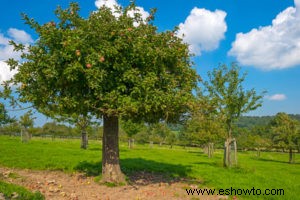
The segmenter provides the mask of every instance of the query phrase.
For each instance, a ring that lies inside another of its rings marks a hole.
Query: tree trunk
[[[128,140],[128,145],[129,149],[132,149],[132,139],[130,137]]]
[[[208,150],[208,158],[211,158],[211,149],[210,144],[209,142],[207,148],[208,148],[207,152]]]
[[[82,131],[81,134],[81,148],[83,149],[87,149],[88,145],[88,137],[87,133],[85,129],[80,130]]]
[[[231,150],[230,145],[230,140],[229,138],[227,139],[226,140],[224,144],[224,151],[223,166],[225,167],[229,167],[231,162],[230,159],[230,153],[231,155],[230,148]]]
[[[21,141],[24,143],[28,143],[29,139],[29,135],[28,130],[24,127],[25,128],[21,129]]]
[[[214,143],[209,142],[208,145],[208,158],[212,158],[213,157],[214,147]]]
[[[289,163],[293,163],[293,151],[291,147],[289,150]]]
[[[153,141],[150,141],[149,145],[151,149],[152,147],[153,149]]]
[[[118,133],[119,129],[118,124],[118,117],[114,116],[110,116],[104,115],[103,120],[104,125],[103,129],[103,133],[102,158],[102,180],[103,182],[124,183],[125,181],[125,177],[123,173],[121,171],[119,161],[119,142]]]
[[[237,143],[235,138],[233,139],[234,145],[234,160],[236,167],[237,165],[237,161],[238,163],[237,158]]]

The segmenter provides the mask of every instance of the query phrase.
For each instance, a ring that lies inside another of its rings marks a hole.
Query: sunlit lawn
[[[272,195],[268,196],[250,195],[239,196],[239,199],[300,199],[300,154],[296,155],[296,164],[288,164],[288,154],[284,153],[278,153],[262,152],[260,158],[257,157],[255,152],[238,152],[238,158],[239,166],[228,169],[222,168],[222,150],[216,151],[213,158],[209,159],[200,149],[176,147],[171,149],[167,146],[162,147],[156,146],[149,148],[149,145],[136,145],[134,149],[129,150],[126,144],[121,143],[120,148],[121,166],[126,175],[136,171],[146,171],[162,173],[166,174],[167,176],[182,177],[199,180],[201,183],[199,187],[206,187],[218,189],[253,189],[251,188],[260,189],[263,193],[265,189],[284,189],[284,196]],[[28,144],[21,143],[19,137],[14,137],[0,136],[0,165],[4,166],[17,168],[61,170],[66,172],[79,171],[83,171],[90,175],[96,176],[100,174],[101,170],[101,145],[99,141],[89,141],[89,150],[84,150],[80,149],[80,140],[65,140],[57,139],[53,141],[50,139],[33,138]]]

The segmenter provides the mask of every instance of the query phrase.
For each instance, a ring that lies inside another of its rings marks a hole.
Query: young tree
[[[130,120],[122,120],[121,123],[121,127],[126,134],[127,134],[128,140],[128,145],[129,149],[132,149],[134,144],[133,143],[133,139],[132,137],[142,130],[143,126],[144,125],[140,123],[136,123],[129,119]]]
[[[300,126],[298,121],[290,118],[286,113],[278,113],[275,117],[270,123],[272,132],[273,132],[273,142],[274,144],[282,147],[289,150],[289,163],[293,163],[294,162],[293,151],[295,149],[297,149],[298,142],[300,139],[300,131],[299,126]]]
[[[214,143],[220,138],[224,138],[225,134],[224,125],[223,125],[221,116],[216,111],[216,106],[212,100],[208,96],[204,96],[199,90],[197,97],[199,97],[195,101],[193,107],[190,117],[186,122],[185,127],[187,134],[192,142],[203,146],[204,144],[204,149],[207,150],[208,157],[211,158],[213,155],[214,147]]]
[[[188,102],[192,95],[192,90],[197,86],[198,76],[193,68],[192,70],[188,46],[172,31],[158,32],[152,22],[154,11],[146,21],[137,12],[136,6],[132,4],[125,8],[116,8],[117,18],[108,7],[102,7],[96,12],[92,12],[89,17],[85,19],[79,16],[79,7],[76,3],[72,3],[69,8],[65,9],[58,8],[55,12],[58,18],[57,22],[50,22],[43,25],[23,14],[25,22],[37,32],[38,38],[34,44],[25,49],[24,45],[11,42],[14,46],[16,51],[22,51],[23,62],[19,63],[11,58],[7,63],[13,68],[18,68],[18,72],[13,79],[22,102],[30,102],[39,111],[48,115],[52,112],[59,115],[75,113],[82,114],[89,113],[103,119],[102,179],[106,182],[124,182],[125,178],[120,169],[118,140],[119,120],[120,116],[136,121],[141,120],[148,122],[154,122],[161,119],[170,120],[176,120],[181,114],[187,112]],[[134,16],[128,15],[135,11]]]
[[[86,113],[85,114],[74,113],[67,115],[59,116],[56,114],[52,117],[61,122],[66,122],[70,124],[75,124],[76,127],[80,130],[81,136],[81,143],[80,148],[85,149],[89,148],[88,147],[88,135],[87,130],[88,126],[94,123],[93,121],[92,123],[92,116]]]
[[[234,144],[235,150],[235,163],[237,163],[236,150],[236,140],[232,137],[232,133],[233,123],[243,114],[256,109],[262,105],[262,95],[257,95],[254,89],[249,90],[245,90],[242,85],[245,79],[246,74],[240,75],[240,69],[237,65],[233,63],[229,68],[225,64],[220,66],[212,71],[208,73],[209,80],[204,83],[207,89],[208,95],[215,105],[217,105],[216,109],[222,116],[224,120],[225,124],[227,128],[227,138],[225,142],[224,149],[224,161],[223,163],[225,167],[233,165],[230,154],[231,145]]]
[[[35,117],[32,117],[32,113],[33,112],[29,111],[22,116],[20,118],[19,122],[21,126],[21,138],[22,142],[27,142],[31,139],[31,135],[28,130],[29,128],[33,126]]]

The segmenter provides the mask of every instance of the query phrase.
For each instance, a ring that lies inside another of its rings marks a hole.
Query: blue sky
[[[190,50],[197,55],[193,58],[197,72],[205,79],[207,72],[222,63],[229,64],[235,61],[242,67],[242,71],[248,73],[244,86],[247,89],[255,88],[258,92],[267,91],[263,106],[257,110],[247,114],[250,115],[273,115],[279,112],[285,112],[293,114],[300,114],[299,102],[300,98],[300,19],[300,0],[240,0],[236,1],[230,0],[174,0],[170,1],[152,0],[135,0],[141,12],[146,17],[151,8],[157,8],[155,24],[161,32],[179,26],[178,36],[183,37],[184,41],[190,44]],[[20,13],[24,12],[42,24],[55,19],[54,11],[57,6],[67,7],[70,1],[64,0],[57,1],[53,0],[43,2],[35,0],[27,1],[11,0],[1,2],[0,23],[0,82],[9,79],[16,72],[10,72],[3,61],[10,57],[19,58],[18,54],[13,51],[6,43],[12,39],[25,44],[31,44],[38,38],[35,34],[21,19]],[[117,5],[125,6],[129,4],[130,0],[81,0],[79,1],[82,16],[87,17],[93,11],[104,4],[108,6]],[[37,124],[39,125],[44,123],[45,118],[38,115]]]

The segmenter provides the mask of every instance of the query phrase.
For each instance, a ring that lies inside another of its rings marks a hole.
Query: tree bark
[[[114,116],[110,116],[104,115],[103,118],[104,127],[103,128],[103,132],[102,159],[102,181],[104,182],[121,183],[125,183],[125,177],[123,173],[121,171],[119,161],[119,142],[118,133],[119,129],[118,124],[118,117]]]
[[[237,161],[238,163],[237,158],[237,143],[235,138],[233,139],[234,145],[234,160],[236,167],[237,165]]]
[[[83,129],[81,133],[81,148],[83,149],[87,149],[88,145],[88,137],[87,133],[85,129]]]

